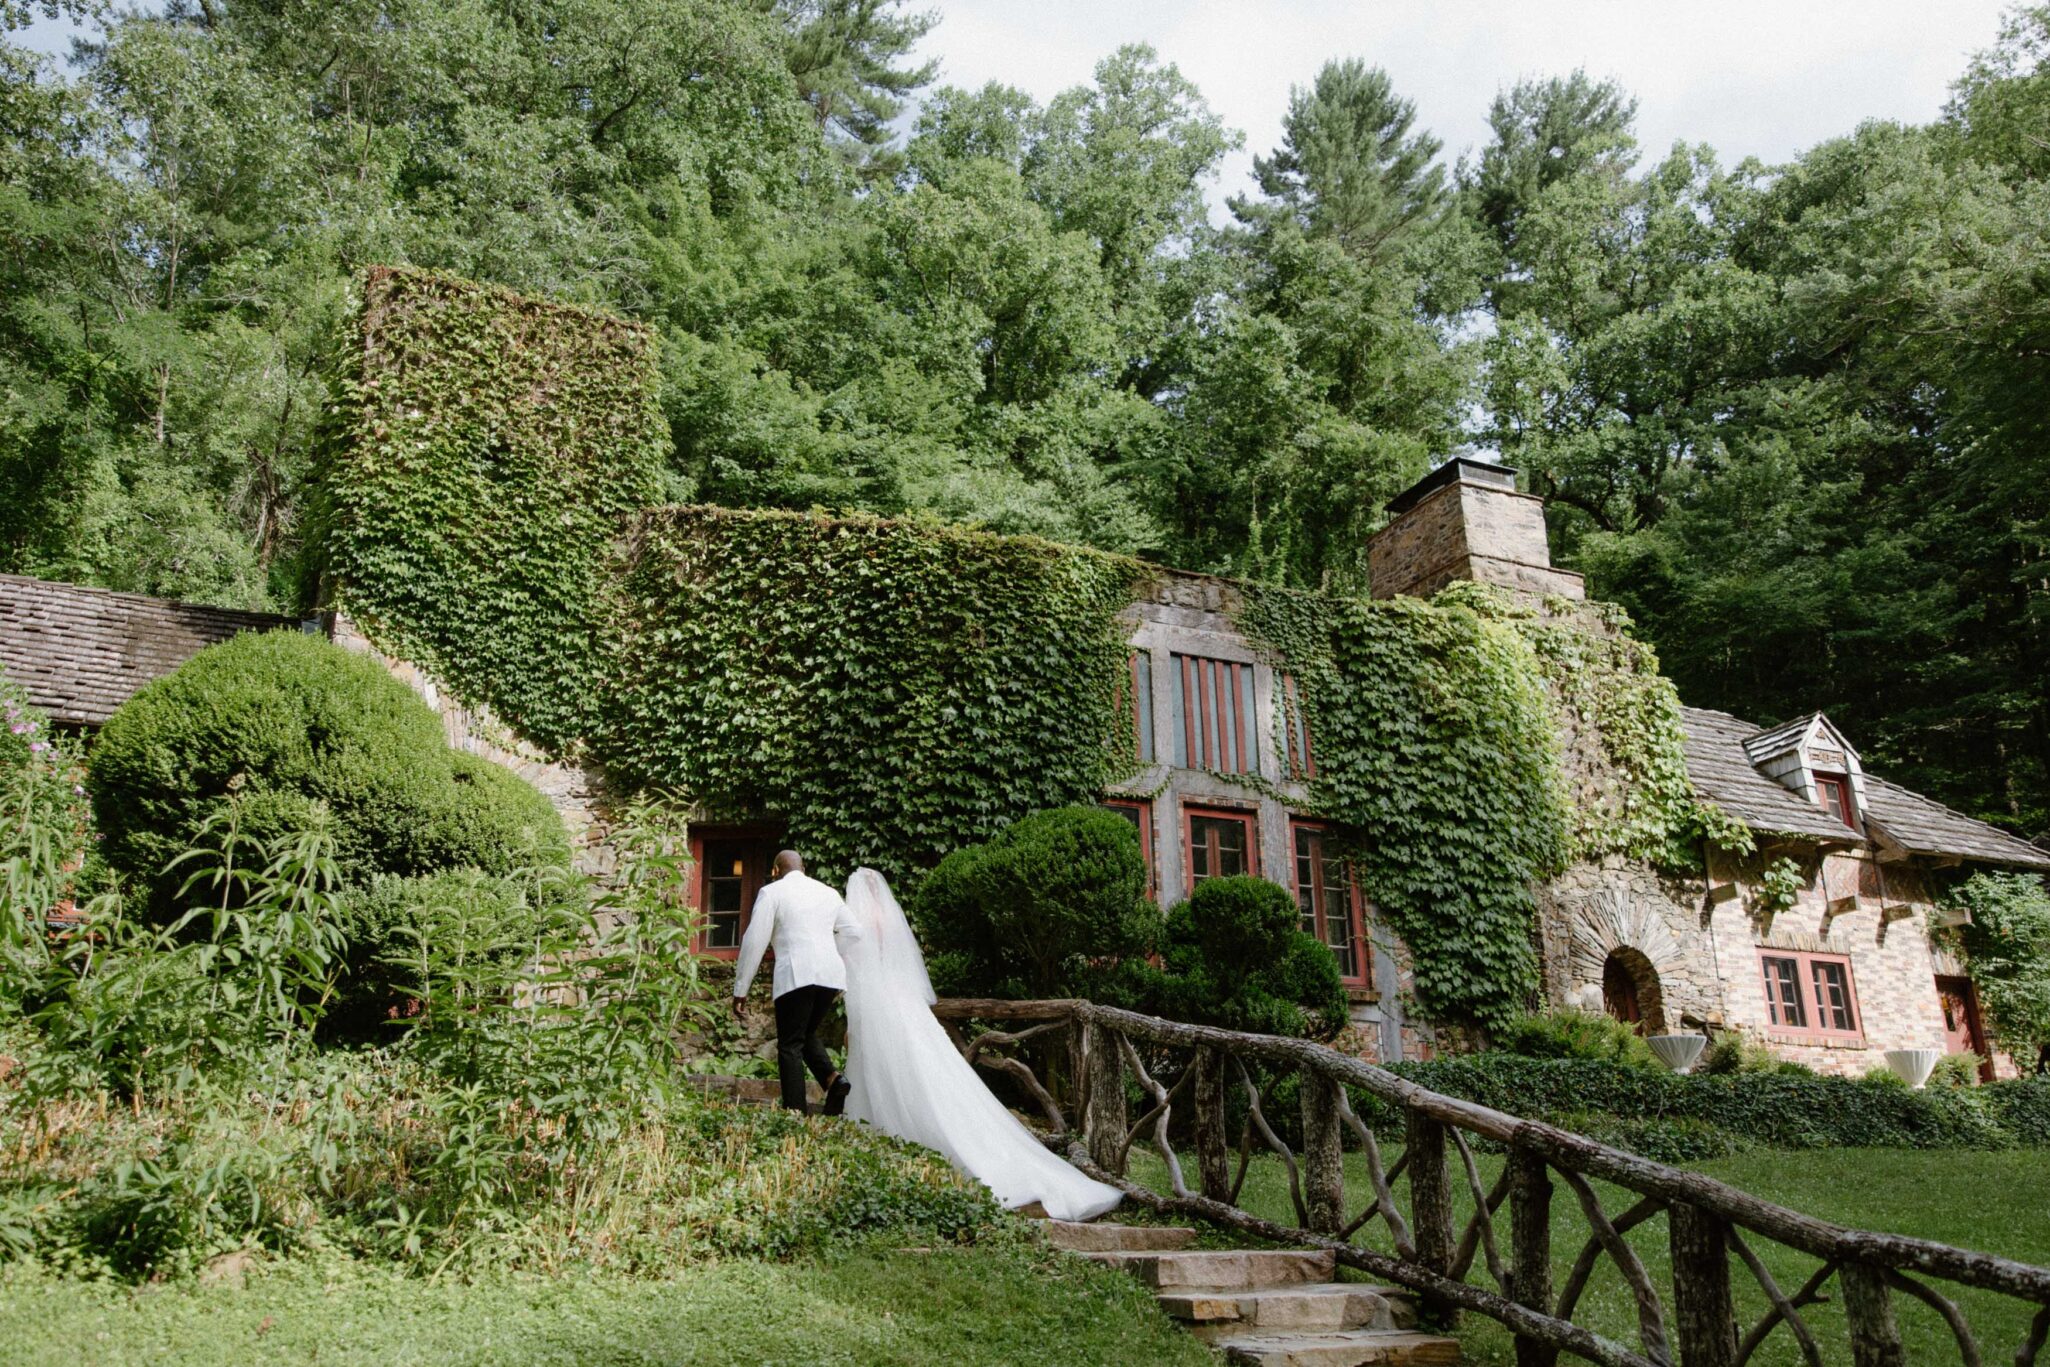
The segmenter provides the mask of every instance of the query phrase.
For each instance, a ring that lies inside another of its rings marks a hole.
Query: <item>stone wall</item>
[[[1554,594],[1575,599],[1585,597],[1582,576],[1551,567],[1541,498],[1460,479],[1428,494],[1375,535],[1369,543],[1369,573],[1373,595],[1386,598],[1402,594],[1426,597],[1455,580],[1486,582],[1533,594]]]
[[[538,789],[559,812],[569,833],[575,869],[594,876],[608,876],[616,866],[614,852],[606,842],[606,788],[597,770],[560,762],[520,738],[483,707],[467,707],[445,691],[439,683],[418,666],[381,652],[346,615],[335,613],[326,622],[329,637],[340,647],[376,658],[392,676],[407,684],[441,719],[449,747],[510,769]]]
[[[1640,953],[1656,975],[1650,991],[1638,984],[1647,1033],[1687,1033],[1706,1026],[1742,1032],[1784,1058],[1825,1073],[1856,1076],[1884,1066],[1887,1049],[1946,1047],[1935,977],[1957,967],[1931,936],[1934,911],[1925,880],[1910,864],[1881,866],[1863,851],[1808,855],[1804,868],[1808,878],[1794,907],[1771,916],[1760,905],[1755,882],[1767,862],[1784,850],[1742,860],[1713,854],[1708,878],[1673,879],[1619,860],[1575,867],[1538,890],[1545,997],[1552,1005],[1603,1011],[1603,971],[1608,955],[1619,950]],[[1765,995],[1760,949],[1841,955],[1848,960],[1861,1031],[1857,1039],[1823,1039],[1774,1028]],[[1996,1074],[2016,1076],[2014,1061],[1996,1053]]]

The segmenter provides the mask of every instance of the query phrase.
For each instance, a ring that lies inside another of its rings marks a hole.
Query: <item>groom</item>
[[[805,874],[800,854],[787,849],[776,855],[770,881],[758,894],[742,944],[735,979],[733,1009],[736,1018],[746,1019],[748,991],[766,948],[774,947],[773,991],[782,1106],[803,1114],[808,1112],[805,1077],[806,1066],[826,1090],[825,1115],[842,1115],[851,1086],[834,1068],[817,1032],[846,985],[845,968],[835,939],[851,943],[862,936],[839,893]]]

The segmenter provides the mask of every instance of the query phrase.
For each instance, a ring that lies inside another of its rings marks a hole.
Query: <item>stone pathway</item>
[[[1413,1297],[1402,1289],[1336,1281],[1335,1259],[1330,1252],[1294,1250],[1193,1250],[1194,1229],[1048,1221],[1044,1224],[1050,1243],[1109,1266],[1122,1268],[1152,1289],[1162,1309],[1222,1351],[1228,1363],[1281,1367],[1456,1367],[1460,1360],[1458,1340],[1417,1331]]]

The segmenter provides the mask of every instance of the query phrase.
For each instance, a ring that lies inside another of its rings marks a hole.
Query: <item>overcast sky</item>
[[[1777,162],[1872,117],[1925,122],[1936,115],[1970,54],[1994,41],[2004,6],[1999,0],[1429,0],[1294,0],[1247,4],[1225,0],[928,0],[942,18],[924,50],[941,62],[940,82],[975,87],[995,78],[1042,99],[1089,78],[1095,61],[1125,42],[1147,41],[1196,83],[1226,123],[1245,132],[1248,148],[1228,161],[1213,200],[1247,187],[1252,153],[1274,147],[1292,83],[1308,83],[1325,60],[1357,56],[1387,69],[1399,91],[1418,105],[1419,122],[1445,141],[1448,160],[1484,142],[1486,106],[1499,88],[1523,76],[1563,74],[1578,66],[1619,80],[1639,98],[1639,139],[1660,154],[1676,140],[1710,143],[1732,165],[1749,154]]]
[[[1274,146],[1291,84],[1308,82],[1328,58],[1356,56],[1384,67],[1453,156],[1484,141],[1486,108],[1496,90],[1522,76],[1562,74],[1577,66],[1618,79],[1638,97],[1640,141],[1656,154],[1678,139],[1708,142],[1732,165],[1749,154],[1778,162],[1869,117],[1924,122],[1937,114],[1969,55],[1996,37],[2003,0],[1439,0],[975,0],[908,0],[942,16],[923,51],[941,62],[940,82],[975,87],[995,78],[1043,99],[1089,78],[1095,62],[1125,42],[1147,41],[1196,83],[1228,125],[1246,133],[1248,147],[1228,160],[1212,201],[1247,187],[1252,153]],[[33,45],[61,53],[67,27],[44,21],[28,35]]]

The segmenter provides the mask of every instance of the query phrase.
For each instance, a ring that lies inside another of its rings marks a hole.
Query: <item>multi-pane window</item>
[[[1818,800],[1823,808],[1849,826],[1856,826],[1852,792],[1848,777],[1844,775],[1817,774],[1815,778]]]
[[[1178,767],[1209,770],[1222,773],[1258,773],[1258,730],[1254,717],[1252,664],[1176,653],[1172,658],[1175,671],[1174,759]]]
[[[1857,1008],[1848,960],[1840,956],[1761,950],[1760,959],[1769,1018],[1773,1027],[1790,1032],[1854,1037],[1858,1032]]]
[[[1231,812],[1189,810],[1186,815],[1186,827],[1188,880],[1191,886],[1207,878],[1256,873],[1254,823],[1252,815]]]
[[[1347,865],[1336,855],[1325,831],[1317,826],[1298,824],[1292,829],[1295,885],[1303,929],[1330,948],[1344,980],[1365,981],[1368,958],[1363,938],[1356,890]]]
[[[1315,777],[1315,765],[1306,715],[1302,705],[1300,688],[1293,676],[1285,673],[1277,676],[1283,711],[1289,778],[1303,780]]]
[[[708,842],[704,852],[703,881],[705,923],[703,947],[710,950],[737,949],[740,945],[753,893],[758,889],[759,881],[750,865],[749,850],[738,842]]]

